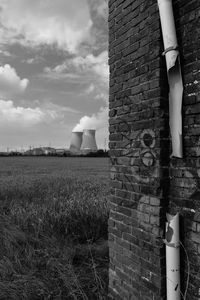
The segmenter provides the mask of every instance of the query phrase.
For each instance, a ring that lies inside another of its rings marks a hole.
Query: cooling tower
[[[83,132],[72,132],[71,142],[70,147],[70,151],[73,152],[79,152],[81,147],[82,141]]]
[[[87,129],[83,130],[83,139],[81,147],[81,150],[96,151],[98,150],[97,147],[95,136],[95,132],[97,131],[90,129]]]

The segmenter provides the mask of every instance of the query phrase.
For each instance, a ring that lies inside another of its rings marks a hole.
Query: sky
[[[99,148],[104,148],[108,141],[108,79],[109,75],[108,56],[107,0],[15,0],[0,0],[0,151],[11,149],[26,149],[30,147],[45,146],[68,148],[70,144],[70,138],[72,130],[81,131],[85,129],[96,129],[96,140]]]

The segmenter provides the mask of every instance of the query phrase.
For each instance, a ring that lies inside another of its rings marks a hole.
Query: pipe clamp
[[[167,48],[166,47],[165,51],[162,52],[162,56],[165,56],[167,52],[171,51],[176,50],[178,51],[179,47],[177,46],[171,46]]]

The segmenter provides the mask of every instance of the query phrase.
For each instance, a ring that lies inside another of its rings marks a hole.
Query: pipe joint
[[[166,54],[167,53],[174,50],[177,51],[179,50],[178,44],[177,46],[171,46],[165,49],[166,50],[162,52],[162,56],[165,56]]]

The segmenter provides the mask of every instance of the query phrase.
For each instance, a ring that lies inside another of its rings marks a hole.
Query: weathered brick
[[[181,235],[188,252],[193,251],[190,257],[191,269],[191,278],[187,296],[192,300],[197,298],[197,292],[200,279],[198,254],[199,256],[200,208],[199,200],[200,194],[200,144],[199,140],[200,130],[200,83],[200,54],[199,29],[200,5],[198,1],[174,0],[173,4],[178,42],[181,54],[181,69],[184,81],[183,108],[184,159],[170,158],[170,149],[168,87],[165,59],[162,55],[163,47],[157,2],[150,0],[109,0],[109,29],[110,101],[109,123],[110,127],[110,152],[112,164],[111,169],[111,190],[109,232],[109,237],[112,241],[110,256],[110,270],[118,269],[117,274],[113,272],[111,276],[109,298],[114,299],[135,299],[140,300],[165,299],[165,272],[164,250],[162,239],[166,221],[165,212],[175,213],[180,211],[181,229]],[[185,263],[181,268],[183,273],[187,272]],[[149,277],[150,271],[153,275]],[[130,259],[130,249],[132,254]]]

